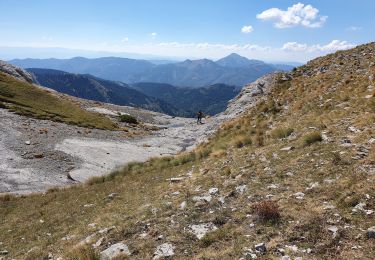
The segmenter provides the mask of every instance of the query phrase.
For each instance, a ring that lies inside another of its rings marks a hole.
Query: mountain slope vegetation
[[[47,69],[34,69],[32,68],[27,70],[32,73],[41,85],[69,95],[86,99],[115,104],[128,106],[139,107],[157,112],[161,112],[172,115],[177,115],[180,111],[167,103],[154,97],[148,96],[130,87],[124,83],[105,80],[90,75],[74,74],[62,71]]]
[[[156,255],[161,246],[171,248],[176,259],[237,259],[242,258],[278,259],[282,256],[301,257],[308,259],[371,259],[374,254],[374,239],[369,237],[367,230],[375,225],[374,183],[375,179],[374,127],[375,119],[374,83],[375,71],[375,42],[355,48],[316,59],[288,74],[280,73],[274,75],[275,82],[266,95],[258,94],[252,107],[235,120],[224,124],[218,132],[195,150],[173,157],[156,158],[144,163],[133,163],[105,177],[95,179],[84,185],[22,197],[2,196],[0,207],[0,237],[2,250],[7,250],[8,257],[33,259],[49,256],[64,256],[69,259],[96,259],[102,251],[119,242],[128,245],[130,257],[124,254],[118,258],[149,259]],[[250,89],[244,89],[236,102]]]
[[[18,114],[24,115],[40,119],[44,119],[87,127],[91,127],[103,129],[108,129],[112,130],[117,128],[116,124],[104,116],[97,113],[89,112],[81,108],[68,99],[64,99],[55,95],[44,89],[38,87],[27,82],[23,82],[0,71],[0,108],[6,108]]]

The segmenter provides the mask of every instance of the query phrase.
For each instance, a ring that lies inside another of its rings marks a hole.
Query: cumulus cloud
[[[246,26],[244,26],[241,28],[241,32],[244,33],[248,34],[249,33],[253,32],[253,27],[250,25]]]
[[[124,37],[121,41],[122,43],[126,43],[130,40],[129,39],[128,37]]]
[[[355,45],[347,42],[347,41],[332,40],[331,42],[325,45],[315,44],[317,45],[311,45],[303,44],[295,42],[288,42],[283,45],[281,49],[285,51],[299,52],[303,51],[308,52],[320,52],[325,53],[332,52],[340,50],[344,50],[349,49],[355,47]]]
[[[285,43],[282,47],[282,50],[291,51],[304,51],[308,48],[307,44],[300,44],[296,42],[289,42]]]
[[[327,16],[319,16],[319,10],[310,5],[306,5],[301,3],[297,3],[286,10],[282,10],[278,8],[272,8],[268,9],[257,15],[257,19],[268,21],[269,20],[274,22],[275,27],[280,28],[286,28],[290,27],[301,26],[309,28],[316,28],[320,27],[326,22]]]
[[[346,29],[349,31],[357,31],[362,30],[362,27],[356,26],[351,26]]]
[[[150,36],[154,38],[158,35],[157,34],[156,32],[152,32],[151,34],[150,32]]]

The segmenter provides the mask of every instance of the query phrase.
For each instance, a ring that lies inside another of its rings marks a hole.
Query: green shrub
[[[278,129],[274,129],[271,133],[271,136],[274,138],[280,139],[288,137],[288,136],[294,132],[293,128],[276,128]]]
[[[128,123],[131,124],[138,124],[138,122],[136,118],[130,115],[126,114],[123,114],[119,116],[119,121],[122,122]]]
[[[305,146],[311,145],[311,144],[322,141],[322,137],[320,133],[321,132],[313,132],[311,133],[310,133],[304,136],[303,141]]]

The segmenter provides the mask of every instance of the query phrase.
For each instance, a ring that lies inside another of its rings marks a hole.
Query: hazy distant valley
[[[208,86],[215,84],[222,84],[233,85],[241,87],[267,73],[278,70],[291,70],[293,67],[289,65],[278,65],[268,64],[258,60],[251,60],[236,54],[231,54],[215,62],[208,59],[192,60],[188,60],[166,64],[155,64],[150,61],[114,57],[110,57],[91,59],[80,57],[69,59],[17,59],[8,61],[12,64],[24,68],[42,68],[59,70],[72,73],[89,74],[104,79],[123,82],[129,84],[143,82],[164,83],[179,87],[185,87],[194,88]]]
[[[39,84],[63,93],[82,98],[120,105],[129,105],[167,114],[173,116],[194,117],[197,111],[201,110],[208,115],[214,115],[225,110],[228,102],[237,95],[243,86],[259,77],[276,70],[289,70],[293,67],[286,65],[276,65],[268,64],[258,60],[250,60],[237,54],[231,54],[215,62],[207,59],[197,60],[187,60],[183,62],[174,62],[157,65],[151,61],[111,57],[94,59],[80,58],[74,58],[66,60],[58,59],[33,59],[15,60],[9,61],[13,64],[25,68],[34,75]]]

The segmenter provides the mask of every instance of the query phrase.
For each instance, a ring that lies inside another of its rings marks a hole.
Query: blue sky
[[[340,49],[346,49],[362,43],[374,41],[375,31],[375,0],[284,1],[216,0],[67,0],[62,1],[44,0],[0,0],[0,35],[0,47],[58,47],[97,51],[139,53],[169,57],[210,58],[219,58],[232,52],[236,52],[247,57],[265,60],[302,61]]]

